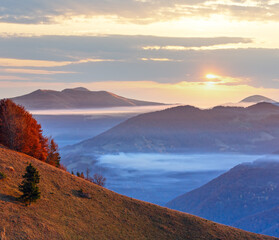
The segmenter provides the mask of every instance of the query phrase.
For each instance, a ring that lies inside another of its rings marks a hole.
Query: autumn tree
[[[52,138],[51,137],[48,141],[48,155],[46,161],[48,164],[58,167],[60,167],[60,160],[61,158],[58,150],[58,146]]]
[[[8,99],[4,99],[0,101],[0,143],[9,148],[16,151],[22,152],[43,161],[46,161],[48,154],[48,139],[43,136],[41,127],[29,112],[26,111],[25,108],[16,104],[12,101]]]
[[[19,198],[19,200],[23,201],[26,205],[30,205],[32,202],[36,202],[40,197],[40,193],[39,188],[37,185],[39,183],[40,179],[39,173],[34,166],[30,163],[26,168],[26,171],[24,175],[23,176],[24,180],[22,182],[19,186],[19,190],[23,193]]]

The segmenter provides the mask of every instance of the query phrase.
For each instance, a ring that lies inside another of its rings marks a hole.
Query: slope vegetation
[[[255,239],[262,240],[275,238],[250,233],[218,224],[190,215],[174,211],[154,205],[139,201],[117,194],[86,181],[22,154],[0,147],[0,172],[5,172],[8,178],[0,182],[0,236],[4,239],[98,239],[185,239],[227,239],[244,240]],[[27,162],[31,162],[39,171],[41,175],[40,188],[42,193],[41,200],[27,208],[14,199],[19,195],[17,188]],[[92,197],[90,198],[81,198],[76,192],[81,189]]]

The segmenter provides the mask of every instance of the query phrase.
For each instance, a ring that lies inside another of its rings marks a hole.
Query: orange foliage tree
[[[54,166],[59,167],[60,167],[60,160],[61,158],[58,150],[58,146],[55,142],[54,139],[50,138],[48,140],[48,156],[46,160],[47,163]],[[63,167],[62,165],[61,167]]]
[[[37,123],[37,122],[30,113],[26,111],[24,107],[17,105],[12,101],[8,99],[0,100],[0,143],[4,145],[13,150],[21,152],[34,157],[40,160],[45,161],[47,160],[49,150],[48,142],[48,138],[44,137],[42,133],[41,125]]]

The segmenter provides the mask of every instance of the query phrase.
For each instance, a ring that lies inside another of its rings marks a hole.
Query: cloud
[[[173,50],[171,49],[165,49],[166,46],[178,46],[184,48],[194,48],[226,46],[227,45],[236,44],[234,45],[251,43],[254,41],[250,38],[232,37],[214,37],[210,38],[176,37],[137,36],[118,35],[108,35],[104,36],[52,36],[30,37],[18,37],[14,36],[6,37],[0,37],[0,58],[9,58],[26,59],[26,55],[31,59],[37,60],[60,61],[79,61],[85,59],[91,59],[107,61],[118,60],[125,60],[135,54],[146,54],[150,55],[151,53],[156,55],[156,51],[151,51],[155,49],[145,49],[146,46],[158,46],[159,50]]]
[[[55,61],[43,60],[25,59],[5,58],[0,58],[0,66],[5,67],[59,67],[68,65],[85,63],[92,62],[105,62],[112,61],[114,60],[106,59],[82,59],[78,61]],[[46,71],[41,70],[41,72],[39,73],[38,69],[37,71],[33,71],[33,74],[43,74],[47,74]],[[15,70],[6,70],[6,72],[12,72],[10,71],[16,72]],[[48,72],[48,74],[53,74],[56,72],[52,71],[54,72]],[[26,74],[28,70],[24,70]],[[31,73],[30,69],[28,73]],[[25,73],[22,70],[21,73]],[[20,72],[18,69],[17,72]]]
[[[252,1],[253,4],[249,5],[246,5],[247,0],[242,4],[237,4],[237,3],[229,5],[225,4],[219,4],[213,5],[211,6],[215,8],[219,11],[226,15],[226,14],[239,20],[258,21],[278,21],[279,19],[279,3],[273,3],[270,1]]]
[[[176,51],[197,50],[209,50],[228,49],[232,49],[247,48],[247,47],[246,43],[250,43],[252,41],[248,40],[247,41],[247,42],[244,41],[239,43],[231,44],[223,44],[225,45],[219,44],[207,46],[194,47],[178,46],[173,45],[169,46],[144,46],[143,49],[146,50],[172,50]]]
[[[142,61],[153,61],[162,62],[166,62],[177,61],[177,60],[165,58],[141,58]]]
[[[231,78],[218,84],[233,85],[249,84],[256,87],[279,88],[279,83],[273,79],[278,79],[279,71],[277,64],[279,60],[279,49],[260,49],[244,48],[252,39],[227,37],[211,38],[180,38],[145,36],[131,36],[109,35],[107,36],[77,37],[69,36],[13,37],[0,37],[0,69],[5,76],[25,77],[29,75],[32,81],[42,82],[43,81],[73,83],[78,81],[85,83],[104,81],[115,81],[119,82],[132,81],[151,81],[161,83],[198,82],[205,82],[204,76],[209,73],[219,76],[227,76]],[[151,48],[145,46],[156,46]],[[231,47],[226,49],[227,45]]]
[[[205,75],[205,80],[204,82],[200,82],[200,84],[208,86],[225,85],[229,86],[240,85],[246,85],[249,81],[249,79],[235,78],[236,77],[224,76],[215,75],[213,74],[209,73]]]
[[[31,79],[24,77],[9,75],[0,75],[0,79],[1,81],[6,80],[4,81],[10,80],[15,81],[13,80],[20,81],[28,81]]]
[[[255,0],[244,1],[226,0],[222,1],[216,0],[164,0],[109,0],[105,1],[95,0],[82,0],[78,1],[72,0],[24,0],[26,1],[17,0],[1,1],[0,16],[0,21],[5,22],[21,23],[25,24],[32,23],[52,23],[57,21],[57,17],[72,18],[76,16],[90,18],[100,16],[114,16],[118,21],[131,22],[142,24],[158,21],[162,21],[184,17],[209,17],[216,14],[227,15],[238,19],[249,20],[279,21],[279,5],[277,1]]]
[[[6,73],[13,73],[30,74],[46,75],[59,74],[73,74],[76,72],[62,71],[51,71],[47,70],[33,69],[15,69],[12,68],[8,69],[0,69],[0,74],[1,72]],[[1,59],[0,61],[1,63]]]

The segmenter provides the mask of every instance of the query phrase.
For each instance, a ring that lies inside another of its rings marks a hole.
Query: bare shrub
[[[104,177],[100,174],[95,173],[93,177],[94,178],[90,178],[90,181],[97,185],[104,187],[105,186],[106,178]]]

